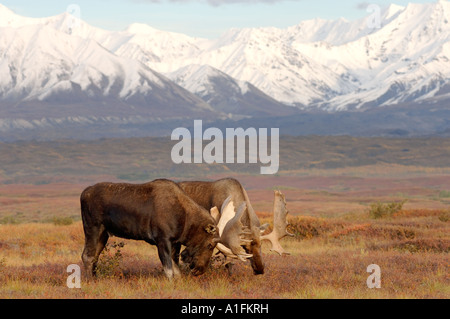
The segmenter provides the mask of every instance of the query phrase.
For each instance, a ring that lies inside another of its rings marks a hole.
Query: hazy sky
[[[163,30],[185,33],[192,36],[214,38],[230,28],[273,26],[281,28],[297,24],[303,20],[316,18],[331,19],[342,17],[352,21],[370,14],[365,11],[369,4],[377,4],[384,7],[392,3],[405,6],[410,2],[419,3],[435,2],[436,1],[378,0],[374,1],[352,0],[339,1],[333,0],[192,0],[85,0],[59,1],[41,0],[37,1],[13,0],[0,0],[1,3],[21,15],[33,17],[45,17],[59,14],[65,11],[70,4],[77,4],[80,9],[82,19],[92,25],[110,30],[123,30],[130,24],[136,22],[144,23]]]

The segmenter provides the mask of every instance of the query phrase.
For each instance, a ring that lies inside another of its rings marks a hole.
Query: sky
[[[109,30],[122,30],[132,23],[144,23],[161,30],[183,33],[191,36],[209,38],[216,38],[226,31],[231,28],[260,27],[271,26],[281,28],[295,25],[304,20],[317,18],[328,19],[336,19],[341,17],[353,20],[371,15],[366,10],[370,4],[375,4],[383,8],[392,3],[404,6],[411,2],[416,3],[428,3],[437,1],[389,0],[347,0],[343,1],[329,0],[186,0],[73,0],[69,1],[41,0],[37,1],[23,0],[0,0],[0,3],[8,7],[18,14],[30,17],[46,17],[55,15],[65,12],[69,8],[78,8],[81,19],[94,26]]]

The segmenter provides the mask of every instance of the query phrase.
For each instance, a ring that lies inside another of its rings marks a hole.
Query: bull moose
[[[163,179],[143,184],[108,183],[100,183],[85,189],[80,197],[83,226],[85,235],[85,243],[82,258],[88,276],[95,275],[96,266],[99,256],[111,235],[127,239],[142,240],[157,246],[158,254],[166,276],[171,278],[180,274],[179,265],[179,260],[181,245],[186,246],[181,255],[182,261],[189,264],[193,275],[200,275],[204,273],[210,261],[214,249],[221,240],[216,226],[216,222],[208,210],[198,204],[188,196],[176,183]],[[224,237],[234,236],[228,232]]]
[[[244,240],[244,247],[247,254],[243,256],[249,259],[255,275],[264,273],[264,266],[261,253],[261,241],[266,240],[270,241],[272,245],[272,251],[276,252],[281,255],[287,254],[278,241],[287,235],[294,236],[286,231],[287,224],[286,219],[287,213],[285,197],[281,192],[275,190],[274,209],[274,227],[272,232],[267,235],[262,235],[269,224],[261,225],[244,188],[239,181],[233,178],[226,178],[215,181],[189,181],[179,182],[178,184],[186,193],[190,197],[197,203],[204,208],[212,211],[214,207],[221,207],[222,215],[226,209],[227,199],[231,200],[229,204],[233,204],[243,210],[239,215],[243,225],[250,234],[246,235],[247,240]],[[236,257],[234,253],[219,244],[217,247],[225,256],[232,257]]]

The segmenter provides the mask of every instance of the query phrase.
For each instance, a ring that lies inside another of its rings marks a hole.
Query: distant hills
[[[171,158],[171,150],[175,142],[167,138],[143,138],[98,139],[91,141],[64,140],[40,142],[26,141],[14,143],[0,143],[0,184],[14,184],[19,183],[46,184],[56,182],[89,182],[101,180],[108,181],[121,180],[141,182],[159,178],[191,178],[200,179],[239,174],[260,175],[260,163],[228,164],[175,164]],[[450,139],[434,138],[384,138],[380,137],[360,138],[345,136],[285,136],[280,138],[279,171],[272,177],[283,176],[303,176],[313,174],[313,170],[358,168],[369,176],[377,170],[376,174],[389,175],[390,173],[401,174],[408,170],[410,177],[432,171],[445,180],[450,167]],[[358,175],[346,175],[357,179],[362,176]],[[432,189],[435,184],[429,184]]]

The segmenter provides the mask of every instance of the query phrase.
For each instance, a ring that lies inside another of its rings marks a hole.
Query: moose
[[[269,225],[261,225],[259,220],[251,204],[246,191],[239,181],[233,178],[227,178],[214,181],[185,181],[177,183],[185,192],[190,197],[198,204],[211,212],[214,217],[221,233],[225,227],[224,219],[232,221],[234,226],[241,220],[242,224],[241,241],[245,250],[238,255],[220,243],[216,246],[226,257],[235,258],[242,260],[245,258],[250,260],[253,271],[256,275],[264,273],[264,266],[261,253],[261,241],[266,240],[270,241],[272,246],[271,250],[281,255],[289,254],[282,248],[279,240],[286,236],[295,236],[285,230],[288,225],[286,218],[288,212],[286,208],[286,203],[284,195],[279,191],[275,191],[275,196],[273,209],[274,219],[274,226],[272,232],[266,235],[262,235]],[[234,205],[239,208],[235,215]],[[216,207],[221,207],[221,212],[217,212]],[[239,251],[236,246],[233,251]]]
[[[108,240],[111,235],[127,239],[142,240],[157,247],[158,254],[166,276],[170,279],[180,274],[179,263],[181,246],[186,246],[181,255],[182,262],[189,264],[192,274],[196,276],[203,274],[207,269],[213,252],[217,244],[222,242],[225,246],[230,243],[239,246],[246,243],[240,234],[247,231],[238,218],[231,219],[226,224],[220,237],[217,227],[217,221],[207,209],[198,204],[185,193],[179,185],[172,181],[160,179],[144,184],[109,183],[100,183],[85,189],[80,197],[82,219],[85,237],[85,244],[82,256],[82,260],[88,276],[95,276],[98,259]],[[239,250],[232,248],[232,254],[241,258]],[[239,213],[243,213],[243,207]]]

